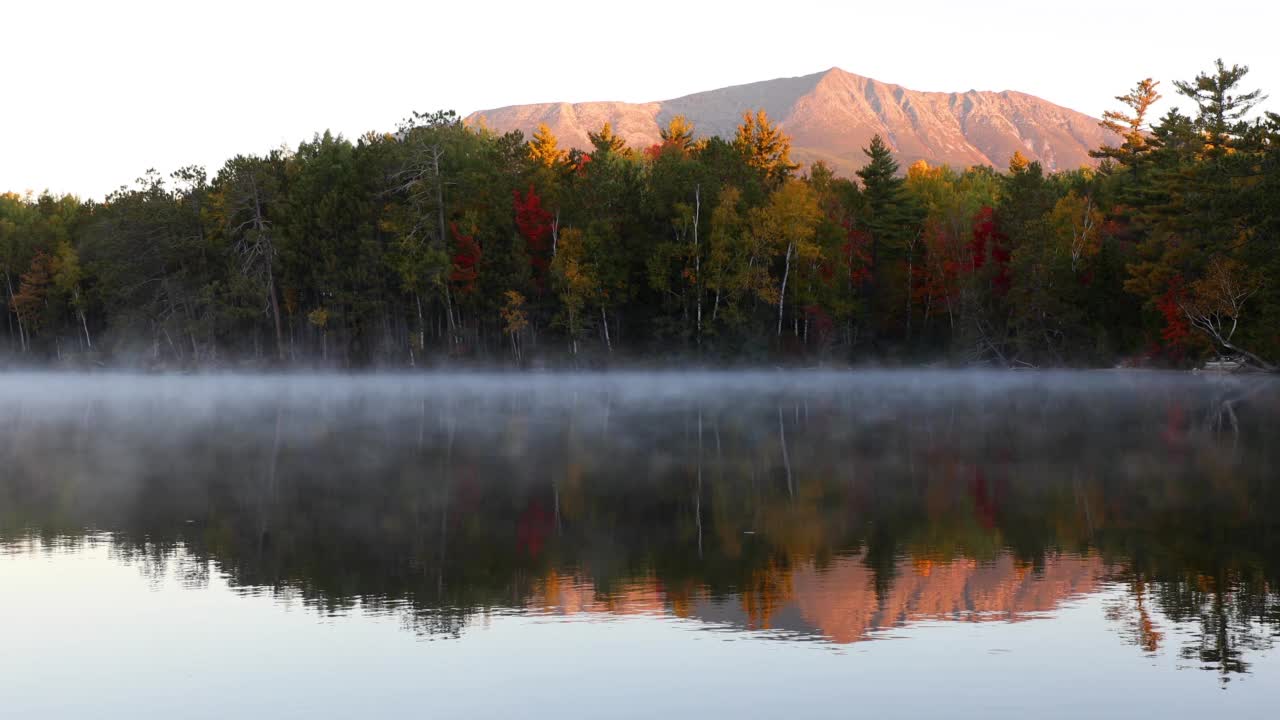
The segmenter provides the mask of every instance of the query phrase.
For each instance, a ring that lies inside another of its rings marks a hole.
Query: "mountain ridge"
[[[473,112],[464,119],[470,123],[482,122],[499,133],[519,129],[528,136],[544,122],[565,147],[590,148],[587,133],[598,130],[606,121],[628,145],[641,148],[660,142],[659,131],[674,115],[686,115],[699,136],[731,137],[744,112],[762,108],[792,139],[792,158],[808,166],[821,159],[838,172],[849,176],[865,162],[864,149],[876,133],[885,139],[904,169],[916,160],[962,168],[977,164],[1004,167],[1015,150],[1053,171],[1096,164],[1087,151],[1117,141],[1116,136],[1099,126],[1096,118],[1016,90],[947,92],[918,91],[834,68],[813,74],[737,85],[642,104],[614,101],[572,103],[560,102],[514,105]]]

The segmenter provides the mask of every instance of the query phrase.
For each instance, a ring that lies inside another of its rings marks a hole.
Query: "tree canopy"
[[[1172,85],[1195,104],[1194,118],[1175,111],[1150,119],[1160,82],[1141,79],[1101,121],[1119,139],[1095,151],[1099,166],[1053,173],[1013,151],[1004,170],[904,164],[890,139],[873,137],[855,178],[840,178],[821,162],[803,168],[791,159],[791,138],[761,110],[747,111],[731,137],[701,136],[685,116],[668,117],[657,145],[634,149],[607,123],[590,133],[587,147],[565,147],[545,124],[530,138],[466,125],[452,111],[413,115],[394,132],[350,139],[325,132],[291,149],[233,157],[211,176],[199,167],[150,172],[99,202],[46,195],[0,194],[0,291],[5,311],[0,356],[21,363],[137,363],[166,368],[248,364],[315,363],[339,366],[423,366],[444,360],[519,363],[605,363],[616,355],[754,361],[994,363],[1004,365],[1190,364],[1224,353],[1265,369],[1280,359],[1280,116],[1252,116],[1265,95],[1246,86],[1248,67],[1217,62],[1211,70]]]

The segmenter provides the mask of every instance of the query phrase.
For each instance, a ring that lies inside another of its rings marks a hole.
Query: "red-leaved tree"
[[[524,238],[536,288],[540,291],[544,289],[551,259],[552,215],[542,207],[541,199],[531,184],[523,199],[519,190],[513,191],[516,211],[515,222],[520,235]]]
[[[450,279],[455,285],[461,294],[469,294],[474,291],[479,271],[479,263],[482,255],[480,244],[475,240],[474,235],[467,235],[462,233],[454,222],[450,226],[454,240],[455,251],[453,257]]]
[[[1174,276],[1169,282],[1167,290],[1156,303],[1164,322],[1161,332],[1162,349],[1167,356],[1175,361],[1181,359],[1185,352],[1187,340],[1190,334],[1190,326],[1186,316],[1182,309],[1182,303],[1187,299],[1182,276]]]
[[[844,259],[849,280],[854,287],[859,287],[871,280],[872,269],[871,242],[872,238],[869,233],[854,228],[851,221],[846,220],[842,223],[846,233],[846,241],[842,247],[842,255]]]
[[[1002,297],[1009,291],[1011,280],[1009,266],[1011,255],[1006,236],[997,229],[994,210],[988,206],[983,206],[975,216],[970,247],[972,271],[976,272],[990,262],[997,266],[991,281],[992,293]]]

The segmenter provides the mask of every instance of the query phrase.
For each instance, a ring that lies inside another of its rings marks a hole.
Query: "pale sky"
[[[1161,79],[1166,96],[1174,96],[1171,79],[1191,79],[1218,58],[1252,67],[1246,85],[1274,95],[1263,107],[1280,110],[1280,1],[1154,3],[920,0],[913,2],[698,0],[620,3],[544,0],[540,2],[359,0],[351,2],[120,0],[108,1],[4,0],[0,17],[0,191],[50,190],[97,198],[153,168],[167,173],[185,164],[205,164],[211,176],[229,156],[294,145],[327,128],[352,138],[370,130],[388,131],[414,110],[454,109],[462,113],[504,105],[546,101],[659,100],[735,84],[819,72],[832,66],[921,91],[1018,90],[1097,116],[1142,77]]]

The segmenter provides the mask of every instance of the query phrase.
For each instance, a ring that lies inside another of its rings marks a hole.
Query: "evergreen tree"
[[[1193,81],[1175,81],[1174,86],[1180,94],[1191,99],[1197,106],[1196,128],[1205,134],[1208,150],[1213,154],[1222,154],[1244,131],[1243,119],[1255,106],[1267,98],[1258,90],[1241,92],[1238,87],[1249,71],[1248,66],[1233,65],[1228,69],[1219,58],[1212,73],[1200,73]]]
[[[533,137],[528,144],[528,154],[534,164],[547,168],[553,168],[562,163],[566,158],[566,153],[558,147],[558,140],[547,125],[544,123],[539,125]]]
[[[627,148],[624,141],[614,133],[611,124],[606,121],[598,132],[589,132],[588,136],[597,157],[609,153],[621,153]]]
[[[899,307],[904,311],[900,318],[904,337],[909,337],[911,330],[911,284],[924,210],[907,192],[905,180],[898,175],[899,165],[880,135],[875,135],[864,152],[869,162],[856,172],[863,184],[862,197],[864,212],[859,225],[870,235],[869,258],[872,271],[873,286],[867,289],[869,308],[873,316],[882,313],[881,322],[882,328],[893,326]]]
[[[683,151],[689,149],[693,141],[694,125],[683,115],[675,115],[668,122],[667,126],[660,130],[660,136],[664,144],[675,147]]]
[[[768,118],[767,113],[762,109],[753,113],[749,112],[743,113],[743,121],[737,128],[733,145],[746,160],[747,164],[761,172],[771,187],[777,187],[799,167],[790,160],[790,138]]]
[[[1146,129],[1147,115],[1151,107],[1162,98],[1157,89],[1159,82],[1148,78],[1138,82],[1128,94],[1115,97],[1128,108],[1128,112],[1109,110],[1104,112],[1103,119],[1099,124],[1122,138],[1122,143],[1117,146],[1106,146],[1089,152],[1091,157],[1114,160],[1122,165],[1130,167],[1135,166],[1150,148]]]

